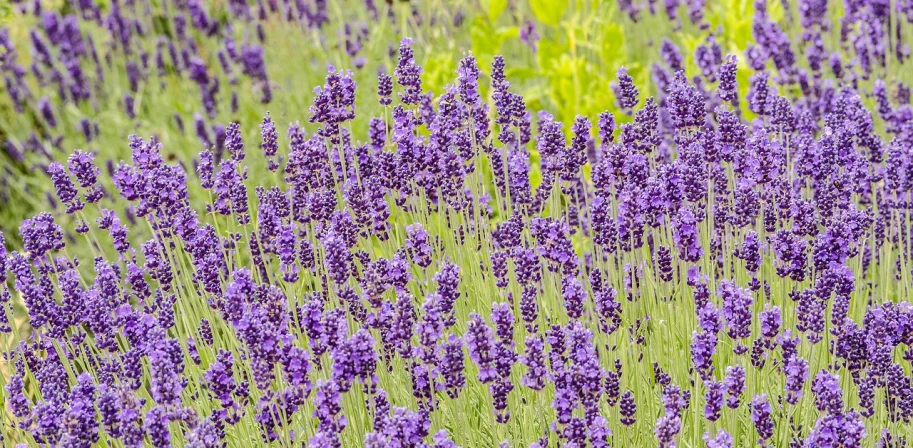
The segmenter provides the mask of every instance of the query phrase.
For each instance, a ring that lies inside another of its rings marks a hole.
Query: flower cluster
[[[42,446],[90,446],[102,440],[118,445],[218,447],[236,444],[397,447],[495,446],[503,441],[525,446],[695,445],[696,433],[707,446],[861,446],[880,436],[884,446],[902,446],[913,411],[913,307],[903,296],[911,281],[909,216],[913,163],[913,115],[908,94],[888,98],[884,83],[876,84],[877,113],[869,111],[865,91],[798,68],[789,38],[759,3],[748,62],[756,70],[741,108],[736,55],[723,56],[714,38],[700,44],[696,56],[700,73],[689,79],[680,50],[668,39],[659,44],[665,63],[654,67],[660,90],[651,98],[623,68],[613,89],[624,116],[577,117],[569,124],[544,111],[534,115],[507,81],[504,58],[493,58],[490,93],[481,84],[483,68],[471,54],[459,61],[455,82],[438,95],[422,86],[423,69],[411,39],[401,40],[392,76],[380,74],[377,91],[385,115],[356,121],[357,84],[350,71],[331,69],[315,93],[306,124],[291,123],[284,134],[268,113],[259,126],[260,165],[240,122],[227,125],[189,167],[169,162],[159,138],[128,137],[131,158],[109,168],[112,190],[90,152],[78,151],[46,168],[62,213],[42,212],[20,223],[21,247],[9,252],[0,237],[0,331],[13,334],[4,393],[8,438]],[[198,85],[205,104],[214,107],[219,81],[177,32],[179,64]],[[860,72],[870,75],[879,58],[878,9],[869,6],[848,12],[846,34],[858,23],[872,30],[853,41],[872,53]],[[246,75],[268,85],[259,46],[227,44],[225,70],[242,63]],[[72,21],[45,14],[47,32],[60,55],[78,58],[86,46],[65,31]],[[134,32],[115,1],[106,18],[89,6],[81,12],[102,19],[126,48]],[[191,0],[180,25],[217,35],[223,24]],[[295,19],[317,27],[325,21],[325,1],[302,6]],[[802,1],[802,26],[818,39],[826,28]],[[35,50],[38,71],[51,70],[55,56]],[[84,247],[96,255],[89,263],[70,255],[67,248]],[[246,2],[231,1],[234,15],[253,16]],[[56,113],[42,101],[42,118],[54,128]],[[26,316],[17,316],[12,297],[21,300]],[[701,22],[700,7],[689,6],[692,21]],[[48,48],[36,32],[36,48]]]

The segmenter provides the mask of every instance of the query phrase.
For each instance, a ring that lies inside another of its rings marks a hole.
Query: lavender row
[[[77,151],[63,164],[49,165],[56,195],[78,226],[66,231],[46,212],[22,222],[23,251],[3,255],[4,315],[9,320],[14,291],[26,306],[29,329],[14,321],[3,324],[19,344],[8,356],[13,371],[5,387],[16,441],[87,447],[103,439],[127,446],[221,446],[247,440],[327,446],[444,446],[466,445],[593,446],[706,442],[706,446],[851,446],[900,444],[913,411],[910,371],[913,308],[904,300],[910,281],[909,201],[912,142],[909,98],[889,98],[884,87],[873,94],[879,108],[871,114],[858,90],[816,78],[815,88],[789,95],[788,83],[760,71],[751,77],[747,99],[739,96],[736,56],[716,57],[709,76],[686,78],[672,44],[663,45],[667,63],[656,67],[659,95],[645,99],[625,69],[614,84],[620,116],[577,117],[566,140],[563,124],[545,111],[534,115],[505,78],[505,60],[497,57],[490,71],[490,102],[480,92],[481,71],[472,55],[462,59],[455,82],[438,98],[425,90],[409,39],[404,39],[393,76],[380,76],[376,87],[384,115],[371,118],[362,143],[354,135],[356,84],[348,71],[332,71],[315,94],[308,118],[314,133],[293,122],[282,136],[270,115],[263,118],[259,151],[250,151],[236,122],[225,129],[224,151],[200,152],[194,174],[166,162],[156,138],[130,137],[131,160],[113,168],[113,192],[102,187],[92,153]],[[247,162],[262,155],[275,181],[263,185],[248,179]],[[90,267],[67,255],[66,247],[89,245],[97,255]],[[208,189],[209,201],[196,201],[189,188]],[[471,435],[457,425],[470,419],[481,422]],[[136,245],[129,235],[149,231],[151,239]]]
[[[49,163],[66,155],[72,147],[97,149],[105,160],[117,161],[125,152],[107,149],[111,127],[153,127],[157,132],[166,126],[180,134],[197,135],[204,145],[222,149],[227,118],[243,116],[243,110],[274,104],[274,91],[287,81],[281,67],[267,57],[270,44],[291,38],[320,38],[318,44],[328,55],[336,55],[359,69],[369,62],[364,48],[371,29],[409,14],[418,25],[440,19],[423,17],[415,5],[400,8],[367,0],[357,14],[335,15],[326,1],[230,1],[223,5],[197,0],[170,0],[162,2],[78,0],[61,5],[35,0],[13,2],[12,24],[0,26],[0,77],[3,81],[0,154],[9,165],[5,171],[13,176],[43,174]],[[0,196],[9,201],[23,187],[13,182],[0,183]],[[161,98],[178,97],[183,110],[176,110],[172,101],[163,108]],[[456,11],[454,27],[459,26],[462,14]],[[394,54],[396,41],[391,41],[390,54]],[[116,118],[103,119],[116,111]],[[341,35],[332,36],[338,26]]]

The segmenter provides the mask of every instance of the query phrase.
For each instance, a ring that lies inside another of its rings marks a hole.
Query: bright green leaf
[[[539,21],[552,26],[556,26],[558,25],[568,6],[568,0],[530,0],[530,6],[534,14]]]
[[[507,0],[480,0],[482,7],[486,12],[488,17],[491,22],[496,22],[506,8],[507,4],[508,4]]]
[[[602,39],[603,44],[599,51],[604,65],[613,71],[622,65],[629,63],[625,57],[624,44],[625,37],[621,28],[615,24],[609,24],[604,27]]]
[[[488,66],[492,63],[493,56],[499,53],[504,39],[502,33],[496,32],[486,18],[478,17],[473,20],[470,30],[472,47],[472,52],[481,66]]]
[[[502,41],[502,42],[506,40],[519,38],[519,28],[515,26],[507,27],[498,28],[496,32],[497,38]]]

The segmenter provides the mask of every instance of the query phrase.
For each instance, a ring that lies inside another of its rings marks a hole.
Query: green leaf
[[[624,64],[629,63],[625,54],[625,47],[624,43],[625,37],[621,28],[616,24],[608,24],[603,29],[602,42],[607,43],[601,46],[600,53],[604,66],[609,67],[612,72],[611,75],[614,76],[614,70]]]
[[[470,29],[470,34],[472,38],[472,47],[473,53],[477,55],[488,54],[495,54],[500,46],[500,42],[490,24],[484,19],[477,17],[472,23]]]
[[[484,11],[486,11],[488,17],[491,22],[496,22],[506,8],[507,4],[508,4],[507,0],[480,0],[481,4]]]
[[[507,40],[519,38],[519,28],[515,26],[509,27],[504,27],[496,29],[496,35],[499,40],[503,42]]]
[[[499,53],[503,42],[502,36],[493,29],[490,23],[484,17],[476,17],[473,21],[470,28],[471,42],[472,53],[477,59],[481,66],[486,66],[490,64],[494,55]]]
[[[568,0],[530,0],[530,6],[534,14],[539,21],[548,25],[554,26],[558,25],[568,6]]]
[[[506,74],[508,78],[513,81],[522,81],[537,78],[540,74],[538,70],[532,67],[518,67],[516,68],[508,68]]]

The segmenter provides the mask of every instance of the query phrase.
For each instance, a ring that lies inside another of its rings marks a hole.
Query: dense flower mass
[[[16,243],[0,232],[0,333],[4,333],[2,443],[44,446],[209,447],[273,445],[319,447],[590,446],[690,446],[901,447],[909,443],[913,406],[913,308],[907,296],[913,277],[909,210],[913,199],[913,117],[908,86],[889,77],[887,61],[909,57],[898,20],[913,20],[911,5],[848,1],[839,28],[828,21],[828,3],[800,0],[781,25],[769,4],[755,2],[751,44],[744,56],[724,55],[718,34],[696,42],[693,61],[670,39],[658,39],[652,85],[638,84],[642,63],[617,70],[604,111],[598,117],[533,111],[508,79],[510,59],[463,56],[442,91],[431,90],[419,41],[404,37],[387,50],[394,63],[367,86],[352,71],[329,67],[306,108],[213,126],[225,80],[246,76],[263,104],[274,100],[264,60],[265,24],[273,15],[320,33],[328,21],[327,2],[227,2],[233,19],[256,23],[257,32],[236,43],[230,25],[197,0],[179,4],[153,54],[143,47],[132,1],[104,8],[79,0],[67,17],[29,5],[44,27],[30,32],[32,73],[72,105],[94,97],[78,61],[99,58],[80,21],[102,22],[119,52],[130,56],[122,67],[132,92],[121,100],[133,121],[152,70],[185,72],[204,109],[193,121],[203,149],[193,161],[174,161],[160,134],[122,136],[128,159],[105,164],[97,152],[78,150],[46,155],[47,195],[60,205],[21,220]],[[30,110],[45,132],[61,127],[68,111],[32,94],[7,31],[1,30],[0,67],[13,108]],[[707,29],[702,2],[667,2],[661,14],[681,28],[685,9],[692,24]],[[341,32],[352,60],[369,40],[369,31],[346,23]],[[187,29],[222,41],[213,66],[205,61]],[[619,1],[617,6],[634,22],[656,14],[654,2]],[[548,47],[531,21],[519,33],[531,52]],[[92,122],[79,123],[87,143],[100,133]],[[371,95],[378,114],[365,113],[358,95]],[[840,36],[840,48],[826,48],[832,33]],[[380,14],[374,2],[366,2],[373,21]]]

